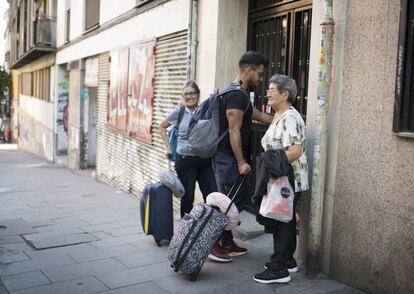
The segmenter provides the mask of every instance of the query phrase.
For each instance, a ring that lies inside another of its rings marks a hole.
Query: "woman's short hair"
[[[183,89],[187,87],[191,87],[198,93],[200,93],[200,90],[197,83],[195,82],[197,81],[191,80],[187,80],[183,85],[182,90],[185,90]]]
[[[277,85],[277,90],[281,93],[287,91],[289,95],[288,96],[288,100],[292,105],[295,102],[297,94],[297,85],[294,79],[291,78],[285,75],[278,74],[274,75],[270,78],[269,83],[273,83]]]

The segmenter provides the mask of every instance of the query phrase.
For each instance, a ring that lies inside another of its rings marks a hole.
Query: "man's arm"
[[[265,113],[263,112],[261,112],[257,109],[253,107],[253,110],[252,119],[263,123],[268,125],[271,124],[272,120],[273,120],[273,116]]]
[[[237,162],[238,168],[240,174],[245,174],[249,173],[251,168],[246,162],[243,156],[241,138],[241,132],[240,132],[242,124],[244,112],[239,109],[226,109],[226,115],[228,122],[230,143]]]

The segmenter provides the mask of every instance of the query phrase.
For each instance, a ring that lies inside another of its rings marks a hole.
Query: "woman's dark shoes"
[[[296,261],[293,257],[290,261],[289,259],[285,264],[285,268],[286,267],[289,273],[293,273],[298,272],[298,266]],[[272,262],[267,262],[264,267],[266,269],[268,269],[270,267],[271,263]]]
[[[293,257],[291,260],[286,261],[285,265],[289,272],[290,273],[294,273],[298,271],[298,266],[296,261]]]
[[[265,284],[276,283],[288,283],[291,279],[291,278],[287,269],[285,268],[278,271],[272,271],[274,270],[267,269],[261,273],[254,275],[254,281]]]

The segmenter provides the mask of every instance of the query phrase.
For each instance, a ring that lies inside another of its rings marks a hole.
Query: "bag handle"
[[[227,195],[231,200],[230,204],[229,205],[224,214],[227,215],[228,211],[229,211],[231,206],[234,202],[235,199],[237,195],[244,183],[248,175],[241,175],[239,174],[237,178],[231,188]],[[238,183],[240,179],[241,177],[241,181],[238,186],[232,198],[230,198],[231,194],[232,194],[237,183]]]

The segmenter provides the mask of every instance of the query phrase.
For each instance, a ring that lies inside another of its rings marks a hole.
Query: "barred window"
[[[405,133],[414,133],[414,85],[413,81],[414,75],[413,67],[414,53],[414,3],[409,0],[401,0],[401,5],[400,26],[397,63],[397,70],[395,95],[394,112],[393,131],[402,135]]]

